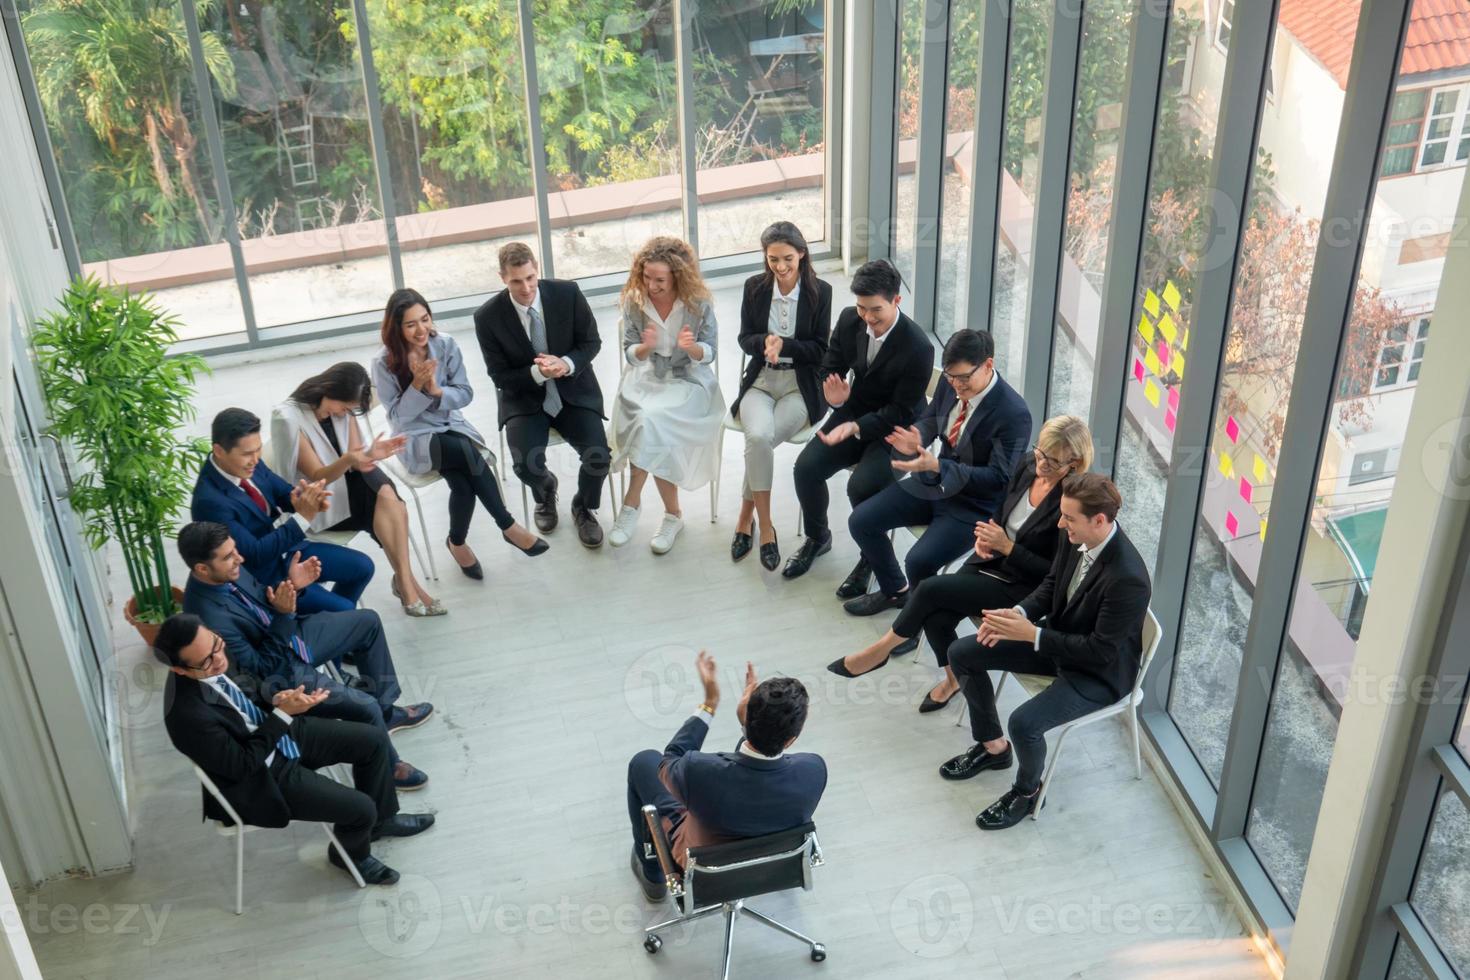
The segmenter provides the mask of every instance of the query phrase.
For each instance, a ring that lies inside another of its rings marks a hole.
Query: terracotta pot
[[[161,624],[140,622],[136,617],[137,609],[137,599],[135,595],[126,603],[124,611],[125,619],[139,634],[148,646],[152,647],[161,628]],[[184,593],[176,587],[169,586],[175,605],[181,605]]]

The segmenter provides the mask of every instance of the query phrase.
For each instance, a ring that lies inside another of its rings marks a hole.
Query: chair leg
[[[1135,779],[1142,779],[1141,762],[1141,752],[1139,722],[1135,705],[1130,703],[1128,712],[1132,734],[1135,762]]]
[[[735,922],[743,906],[740,901],[724,905],[725,919],[724,954],[723,959],[722,980],[728,980],[730,973],[733,955],[733,938]]]
[[[243,915],[243,860],[244,828],[237,824],[235,828],[236,862],[235,914]]]
[[[1069,725],[1062,728],[1059,734],[1055,748],[1049,755],[1043,772],[1035,806],[1031,814],[1033,820],[1039,819],[1040,812],[1050,786],[1051,780],[1066,737],[1073,728]]]
[[[424,549],[428,557],[429,576],[433,580],[438,580],[436,563],[434,557],[434,550],[429,543],[430,539],[427,530],[427,526],[423,511],[420,497],[416,489],[409,487],[414,502],[419,521],[421,532],[424,542]]]
[[[724,430],[722,426],[717,439],[715,469],[714,475],[710,485],[710,522],[713,524],[717,523],[718,493],[722,470]]]
[[[698,910],[688,915],[682,915],[645,927],[645,934],[650,934],[674,926],[694,921],[706,917],[722,910],[724,906],[718,905],[714,905]]]
[[[329,849],[334,847],[342,858],[358,888],[365,888],[365,882],[354,862],[340,843],[330,825],[323,822],[323,826],[329,841]]]
[[[526,485],[522,482],[521,489],[524,525],[529,528],[531,525],[531,520],[529,515],[528,492]]]
[[[968,709],[968,702],[963,699],[963,691],[959,694],[955,696],[961,696],[961,702],[959,714],[955,723],[955,727],[962,727],[967,719]]]
[[[742,906],[742,911],[762,923],[774,929],[813,947],[818,945],[813,939],[758,911],[748,906]]]

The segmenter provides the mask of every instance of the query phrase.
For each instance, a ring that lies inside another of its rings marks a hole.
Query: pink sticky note
[[[1252,486],[1245,478],[1241,478],[1239,485],[1239,492],[1244,501],[1248,503],[1252,501]]]
[[[1135,358],[1134,368],[1133,372],[1137,381],[1141,382],[1144,380],[1145,374],[1144,365],[1140,359]]]
[[[1176,387],[1171,387],[1168,392],[1168,404],[1169,408],[1177,412],[1180,399],[1179,389]]]
[[[1156,346],[1156,351],[1160,361],[1167,369],[1171,360],[1171,349],[1166,341],[1160,339]]]
[[[1165,411],[1164,423],[1167,430],[1171,433],[1175,431],[1177,420],[1176,412],[1171,407]]]
[[[1225,433],[1232,443],[1238,442],[1240,427],[1233,415],[1226,420]]]
[[[1233,513],[1227,512],[1224,524],[1225,529],[1228,535],[1235,536],[1238,530],[1238,521]]]

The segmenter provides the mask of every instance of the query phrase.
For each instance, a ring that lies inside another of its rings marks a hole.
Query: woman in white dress
[[[661,235],[650,240],[636,253],[621,299],[621,332],[626,364],[612,412],[613,469],[630,468],[627,493],[608,539],[615,548],[629,543],[638,522],[642,490],[651,473],[665,509],[664,519],[649,545],[655,554],[668,553],[683,527],[678,491],[700,489],[714,478],[725,405],[713,367],[717,343],[717,328],[710,295],[700,276],[697,259],[690,245],[676,238]]]

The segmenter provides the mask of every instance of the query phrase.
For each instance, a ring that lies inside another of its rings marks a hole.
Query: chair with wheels
[[[670,844],[655,806],[647,805],[641,808],[653,842],[651,847],[662,868],[677,916],[645,928],[644,949],[655,955],[663,945],[658,931],[723,911],[725,924],[722,979],[729,980],[735,924],[741,913],[808,945],[811,961],[825,961],[827,947],[745,904],[750,898],[800,887],[809,891],[812,887],[812,870],[824,863],[813,822],[774,834],[727,843],[687,849],[682,873],[674,862]]]

